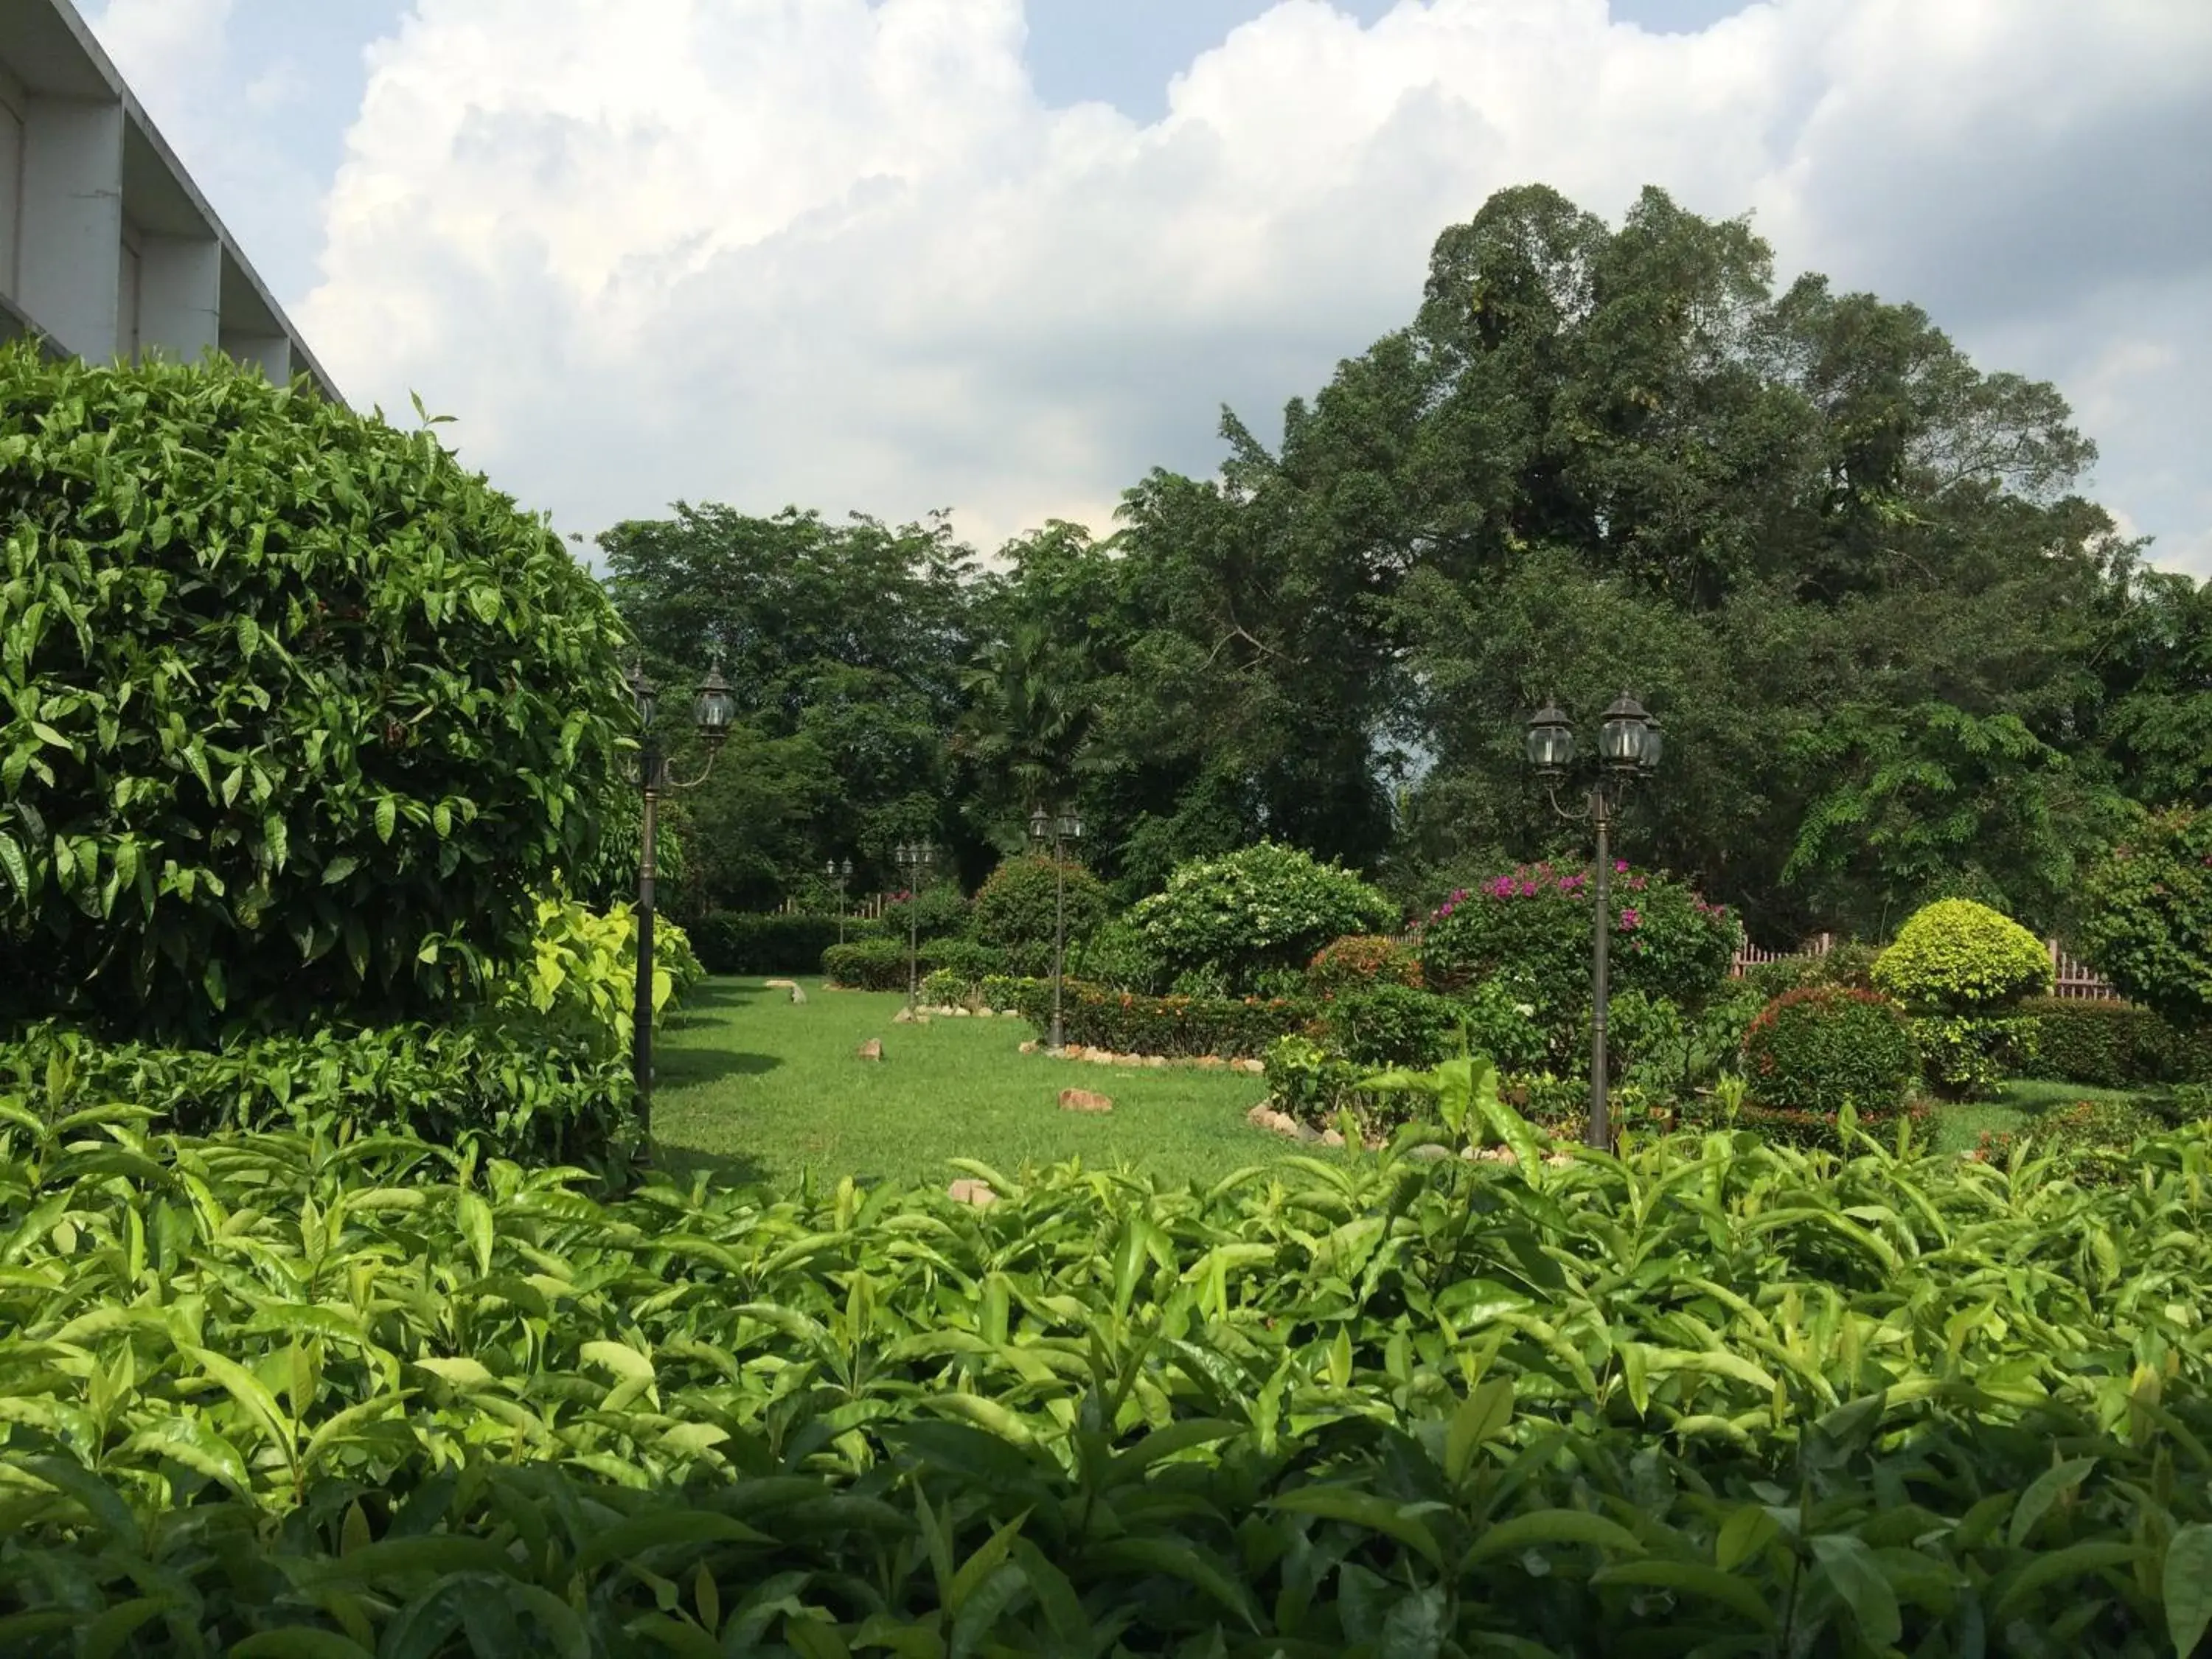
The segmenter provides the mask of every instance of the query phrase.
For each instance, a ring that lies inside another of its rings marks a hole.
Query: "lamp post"
[[[1070,842],[1080,842],[1084,827],[1079,812],[1064,807],[1048,813],[1041,805],[1034,810],[1028,823],[1031,842],[1042,849],[1048,845],[1054,860],[1055,873],[1055,929],[1053,968],[1053,1006],[1048,1046],[1049,1051],[1057,1054],[1065,1047],[1062,1012],[1065,941],[1065,845]]]
[[[846,893],[853,871],[852,860],[848,858],[841,862],[834,858],[825,862],[825,875],[838,894],[839,925],[839,943],[841,946],[845,941],[847,915]]]
[[[1600,719],[1596,778],[1589,786],[1583,811],[1571,811],[1559,803],[1558,788],[1575,759],[1575,739],[1568,715],[1552,702],[1529,720],[1525,750],[1559,815],[1571,820],[1592,823],[1595,841],[1593,890],[1591,1088],[1587,1141],[1593,1147],[1608,1148],[1613,1141],[1608,1108],[1607,1042],[1611,856],[1609,841],[1610,824],[1631,782],[1655,773],[1661,752],[1660,724],[1626,690]]]
[[[918,1006],[918,925],[919,899],[927,872],[934,861],[936,849],[927,840],[899,843],[894,849],[895,861],[907,873],[909,916],[908,989],[908,1008],[910,1013]]]
[[[658,799],[664,793],[696,787],[705,781],[727,734],[735,704],[717,662],[696,690],[693,708],[694,724],[706,748],[706,763],[696,777],[678,782],[672,778],[654,725],[658,693],[639,665],[632,667],[627,678],[640,722],[640,750],[630,775],[641,789],[641,800],[633,1051],[634,1086],[641,1112],[649,1109],[653,1084],[652,1032]]]

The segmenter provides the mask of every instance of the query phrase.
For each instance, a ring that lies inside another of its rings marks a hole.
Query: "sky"
[[[1802,270],[1923,307],[1983,366],[2055,380],[2102,452],[2088,489],[2167,566],[2212,573],[2212,4],[2199,0],[79,0],[94,32],[349,400],[411,423],[410,392],[457,423],[441,430],[499,486],[583,536],[690,499],[767,514],[790,504],[906,520],[940,507],[979,549],[1060,517],[1108,532],[1120,494],[1154,467],[1210,473],[1224,403],[1266,436],[1283,407],[1414,313],[1434,238],[1504,185],[1542,180],[1613,222],[1646,183],[1708,216],[1751,215],[1785,281]]]

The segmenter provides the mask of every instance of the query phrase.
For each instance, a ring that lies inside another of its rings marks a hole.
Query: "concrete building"
[[[0,338],[35,333],[54,351],[102,362],[152,353],[192,362],[211,345],[282,382],[304,372],[328,398],[336,390],[68,0],[0,0]]]

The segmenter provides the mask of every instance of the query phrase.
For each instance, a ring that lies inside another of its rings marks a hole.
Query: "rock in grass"
[[[953,1181],[947,1188],[948,1196],[955,1202],[969,1204],[980,1207],[985,1207],[997,1201],[999,1196],[987,1182],[972,1178],[963,1178]]]
[[[1039,1051],[1040,1046],[1039,1042],[1034,1040],[1022,1042],[1018,1046],[1018,1052],[1023,1054],[1033,1054]]]
[[[1091,1091],[1071,1088],[1061,1091],[1058,1101],[1061,1110],[1087,1113],[1105,1113],[1113,1110],[1114,1103],[1110,1097]]]
[[[805,1005],[807,1000],[805,990],[799,984],[793,983],[789,988],[791,1002],[795,1005]]]
[[[788,979],[774,978],[764,981],[764,988],[770,989],[796,990],[798,987],[795,981]]]
[[[865,1061],[880,1061],[883,1058],[882,1044],[879,1039],[870,1039],[860,1045],[857,1053],[857,1057]]]

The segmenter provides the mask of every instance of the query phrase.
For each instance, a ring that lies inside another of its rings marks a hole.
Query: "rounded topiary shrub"
[[[467,471],[426,431],[410,434],[229,366],[110,368],[46,362],[21,344],[0,351],[0,1018],[62,1012],[131,1034],[206,1029],[219,1021],[391,1017],[474,993],[466,956],[505,958],[522,946],[556,872],[591,864],[631,714],[620,672],[624,630],[603,592],[547,526]]]
[[[1064,881],[1066,938],[1071,947],[1086,939],[1108,919],[1110,905],[1105,885],[1082,864],[1068,859],[1059,868],[1049,856],[1026,854],[1006,859],[978,890],[972,902],[970,927],[975,939],[1022,957],[1025,963],[1042,956],[1048,960],[1055,936],[1056,917]]]
[[[2045,946],[2034,935],[1996,910],[1967,899],[1948,899],[1927,905],[1912,915],[1873,965],[1874,987],[1900,1001],[1910,1012],[1927,1080],[1942,1094],[1960,1099],[1986,1093],[2000,1080],[2007,1054],[2019,1052],[2033,1029],[2012,1018],[2023,999],[2050,989],[2053,969]]]
[[[1335,939],[1316,954],[1307,966],[1308,988],[1317,995],[1339,995],[1378,985],[1393,985],[1418,988],[1422,984],[1419,962],[1409,946],[1396,939],[1379,934],[1348,934]]]
[[[1267,971],[1300,969],[1327,941],[1346,933],[1376,931],[1396,921],[1396,908],[1387,897],[1352,871],[1319,862],[1300,849],[1264,841],[1222,857],[1186,863],[1171,872],[1164,890],[1139,901],[1131,912],[1132,919],[1171,972],[1214,977],[1233,992],[1250,989]]]
[[[1917,1067],[1918,1057],[1911,1032],[1898,1006],[1877,993],[1843,987],[1813,986],[1786,992],[1763,1008],[1747,1027],[1742,1045],[1746,1076],[1753,1102],[1767,1110],[1810,1115],[1832,1119],[1848,1101],[1863,1120],[1893,1110],[1902,1100]]]

